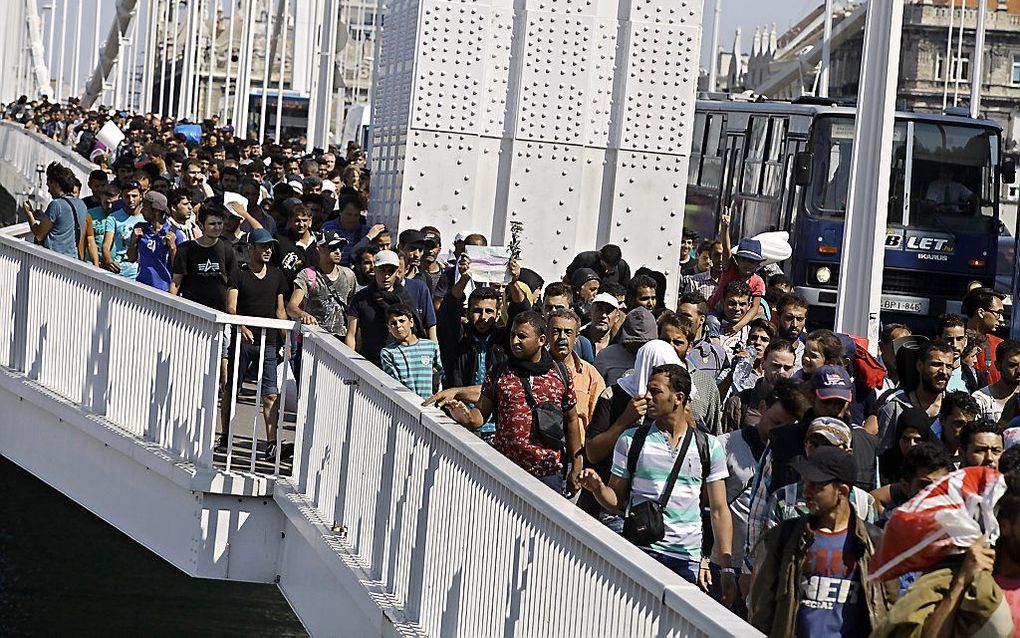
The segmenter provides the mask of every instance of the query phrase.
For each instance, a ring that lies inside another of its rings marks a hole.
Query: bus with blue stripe
[[[781,266],[810,305],[813,324],[826,325],[834,317],[840,268],[854,268],[841,258],[844,220],[848,201],[853,144],[855,108],[813,98],[790,101],[701,100],[697,102],[688,180],[684,227],[706,238],[717,237],[719,214],[729,206],[733,239],[783,229],[789,233],[794,255]],[[921,329],[930,328],[939,313],[960,311],[960,302],[972,281],[995,288],[997,268],[1009,273],[1010,293],[1015,287],[1013,263],[999,264],[1001,185],[1015,179],[1014,161],[1001,156],[1001,127],[994,121],[951,115],[897,112],[894,126],[881,309],[884,322],[901,322]]]

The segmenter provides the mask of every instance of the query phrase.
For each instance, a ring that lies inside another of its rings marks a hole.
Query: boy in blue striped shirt
[[[430,398],[435,390],[433,380],[436,374],[441,376],[443,372],[438,344],[433,341],[416,337],[414,333],[414,311],[405,304],[393,304],[386,309],[385,317],[391,341],[382,348],[380,355],[380,363],[383,370],[424,399]]]

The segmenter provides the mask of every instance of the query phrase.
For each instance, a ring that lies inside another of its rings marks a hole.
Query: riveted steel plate
[[[510,96],[511,57],[513,40],[514,14],[513,9],[495,8],[490,11],[483,57],[483,92],[478,118],[478,133],[483,136],[502,137],[508,126],[512,132],[513,122],[508,120],[508,100]]]
[[[584,129],[587,123],[589,67],[595,28],[593,18],[566,16],[540,12],[526,12],[526,44],[520,86],[520,107],[517,134],[518,139],[579,144],[584,141]]]
[[[411,127],[422,129],[466,133],[476,132],[483,93],[485,43],[490,7],[460,2],[444,2],[426,0],[421,3],[420,13],[421,27],[415,75],[414,103],[412,108]]]
[[[694,104],[698,55],[698,29],[691,27],[670,27],[644,23],[632,25],[631,42],[626,81],[625,109],[621,148],[671,154],[689,154],[690,142],[688,132]]]
[[[498,141],[476,136],[427,131],[411,131],[408,140],[408,153],[405,159],[402,201],[398,228],[417,228],[424,225],[436,225],[444,238],[452,239],[457,230],[468,229],[490,235],[495,175],[493,168],[497,167]]]
[[[631,0],[630,20],[634,22],[645,22],[673,26],[687,26],[700,27],[701,20],[703,0]]]
[[[561,275],[574,254],[579,228],[588,222],[580,213],[582,194],[591,185],[583,183],[585,160],[584,149],[580,146],[532,142],[520,142],[515,146],[507,202],[507,221],[522,221],[525,226],[522,245],[522,258],[525,264],[538,265],[543,273]]]
[[[461,230],[484,232],[495,246],[505,241],[510,221],[518,219],[525,223],[524,260],[548,280],[558,277],[573,253],[617,242],[632,262],[670,271],[671,286],[675,286],[683,212],[684,187],[698,65],[701,2],[695,0],[398,0],[387,6],[376,64],[373,122],[371,218],[403,228],[435,225],[447,236]]]
[[[675,283],[679,258],[679,245],[682,233],[683,209],[686,189],[687,157],[653,153],[620,151],[616,154],[612,221],[607,241],[619,245],[629,263],[642,264],[665,273]]]

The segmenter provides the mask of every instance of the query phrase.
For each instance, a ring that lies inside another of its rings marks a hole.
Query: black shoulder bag
[[[532,427],[534,435],[545,448],[552,450],[560,451],[565,448],[564,412],[562,404],[551,402],[537,403],[531,388],[530,378],[519,375],[520,380],[524,390],[527,403],[532,412]],[[556,361],[554,366],[567,391],[571,387],[568,375],[562,363]]]
[[[667,504],[694,434],[694,428],[688,427],[672,469],[667,479],[663,494],[656,500],[642,502],[632,507],[630,505],[630,498],[628,494],[628,505],[625,511],[623,534],[633,544],[646,547],[663,539],[665,535],[663,511]],[[638,457],[652,425],[648,424],[638,429],[632,441],[628,455],[628,469],[632,484],[634,479]]]

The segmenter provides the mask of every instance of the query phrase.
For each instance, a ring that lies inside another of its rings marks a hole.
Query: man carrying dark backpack
[[[472,410],[459,400],[447,400],[440,404],[455,421],[471,429],[479,429],[495,412],[496,428],[493,446],[505,456],[546,484],[570,498],[576,494],[579,488],[577,481],[582,465],[578,456],[582,447],[581,431],[576,409],[576,400],[569,374],[562,363],[554,361],[546,348],[546,322],[538,312],[526,311],[516,316],[511,327],[510,349],[512,357],[506,364],[491,367],[482,384],[480,399]]]
[[[680,365],[667,364],[655,367],[647,384],[647,415],[653,423],[625,431],[616,443],[609,483],[605,484],[594,469],[585,469],[580,478],[581,486],[592,493],[601,506],[609,511],[623,511],[624,535],[674,572],[707,591],[711,581],[709,565],[702,555],[704,528],[701,513],[702,490],[706,491],[711,513],[711,527],[714,538],[712,561],[720,568],[723,603],[728,605],[736,595],[736,579],[731,563],[732,526],[725,486],[728,471],[723,450],[715,437],[688,426],[686,412],[691,386],[690,374]]]

